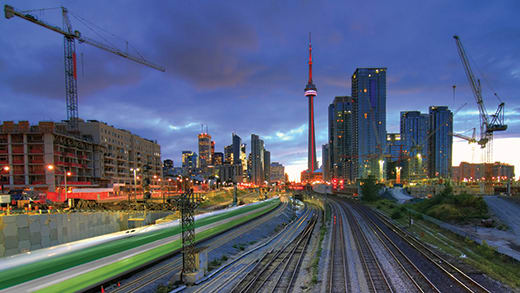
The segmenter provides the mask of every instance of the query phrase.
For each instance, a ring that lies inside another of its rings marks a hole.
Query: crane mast
[[[123,51],[108,45],[83,37],[79,31],[74,31],[68,16],[68,11],[65,7],[61,7],[63,22],[63,28],[51,25],[44,22],[31,15],[16,10],[10,5],[4,5],[5,18],[9,19],[16,16],[58,33],[64,35],[64,52],[65,74],[65,85],[67,113],[67,119],[71,130],[78,131],[78,100],[77,77],[76,49],[75,51],[76,40],[81,43],[85,43],[114,54],[160,71],[164,72],[165,68],[159,65],[152,63],[141,57],[135,56]]]
[[[486,109],[483,100],[480,80],[475,77],[463,46],[459,37],[455,35],[453,37],[455,40],[460,58],[465,70],[466,76],[471,87],[478,106],[480,117],[480,127],[481,135],[478,144],[483,148],[485,148],[488,141],[492,140],[494,130],[495,131],[503,131],[507,129],[507,125],[504,124],[504,102],[500,103],[494,115],[491,115],[491,121]]]

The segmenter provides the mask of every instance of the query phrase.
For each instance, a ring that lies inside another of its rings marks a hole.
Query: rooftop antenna
[[[311,32],[309,32],[309,83],[312,83],[312,51],[311,36]]]
[[[455,103],[455,97],[456,85],[454,85],[452,86],[453,90],[453,104],[452,104],[454,107]]]

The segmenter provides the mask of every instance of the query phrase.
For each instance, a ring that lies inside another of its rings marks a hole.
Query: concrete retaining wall
[[[154,223],[158,219],[166,216],[170,213],[162,212],[147,213],[144,221],[129,221],[129,218],[143,217],[143,214],[130,214],[122,212],[95,212],[90,213],[51,214],[31,215],[20,215],[0,216],[0,257],[12,255],[69,242],[111,233]]]

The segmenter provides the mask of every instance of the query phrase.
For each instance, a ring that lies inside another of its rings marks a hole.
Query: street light
[[[72,176],[72,172],[70,171],[66,171],[66,170],[62,173],[64,173],[64,184],[65,196],[65,200],[68,200],[68,196],[67,181],[67,177]],[[47,164],[47,169],[52,172],[55,169],[57,169],[61,171],[61,169],[55,167],[54,165],[50,164],[48,166]]]
[[[384,160],[379,160],[379,164],[380,178],[381,181],[384,181]]]
[[[139,168],[130,168],[130,172],[131,171],[133,172],[134,180],[134,195],[137,202],[137,172],[141,171],[140,170]],[[129,192],[128,198],[128,202],[130,202],[130,194]]]
[[[2,181],[1,185],[2,191],[2,195],[4,192],[4,174],[9,174],[10,167],[8,166],[4,166],[2,169],[2,176],[1,181]],[[7,178],[9,178],[8,176]]]

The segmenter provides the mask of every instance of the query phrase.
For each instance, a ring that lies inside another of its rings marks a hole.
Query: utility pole
[[[137,172],[141,171],[140,170],[139,168],[131,168],[130,171],[133,172],[134,182],[134,195],[137,202]],[[130,191],[128,194],[128,201],[130,204]]]
[[[195,241],[195,221],[194,219],[195,211],[201,200],[199,196],[193,193],[193,189],[189,187],[187,179],[183,184],[184,193],[179,196],[176,203],[177,207],[181,214],[182,242],[183,268],[181,274],[181,280],[188,274],[191,274],[197,271]]]
[[[233,181],[234,185],[233,200],[233,206],[237,206],[237,185],[236,180]]]

